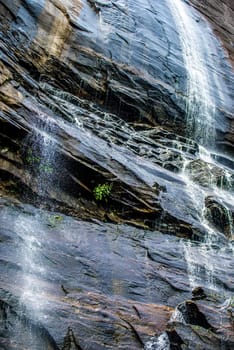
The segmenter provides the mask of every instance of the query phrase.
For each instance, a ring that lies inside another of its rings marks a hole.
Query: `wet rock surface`
[[[122,1],[70,0],[62,1],[0,0],[0,197],[0,282],[0,347],[6,350],[29,350],[56,349],[66,350],[143,349],[152,337],[156,337],[152,344],[164,341],[172,349],[207,349],[231,349],[233,345],[233,247],[233,147],[233,74],[227,57],[217,40],[217,51],[211,52],[219,66],[208,65],[208,76],[216,69],[222,83],[210,84],[210,92],[217,105],[217,117],[214,122],[217,135],[217,143],[224,153],[212,153],[208,159],[203,159],[198,144],[188,137],[186,125],[186,84],[188,79],[181,50],[181,42],[167,1],[136,0]],[[213,6],[193,0],[193,4],[209,17],[232,57],[231,38],[232,26],[229,20],[233,5],[223,0],[220,7],[225,19],[223,25],[218,25],[217,2]],[[191,7],[192,19],[206,29],[203,17]],[[178,319],[174,316],[181,307],[187,316]],[[191,294],[192,289],[199,285],[205,293]],[[211,226],[215,236],[207,238]],[[223,92],[223,97],[217,93],[218,86]]]
[[[58,346],[47,330],[38,322],[29,319],[22,313],[22,309],[18,314],[14,309],[14,307],[5,302],[1,300],[0,303],[0,341],[1,349],[6,349],[10,350],[17,349],[39,349],[59,350]]]
[[[232,1],[228,0],[223,0],[219,1],[215,0],[201,1],[195,0],[191,0],[191,2],[203,15],[207,17],[212,24],[216,34],[220,37],[223,42],[225,47],[229,53],[232,63],[234,63],[234,54],[233,47],[232,43],[234,35],[234,31],[233,20],[232,21],[234,10],[234,5]]]
[[[13,349],[19,333],[22,349],[28,347],[30,336],[34,342],[34,350],[40,350],[48,343],[51,349],[142,349],[152,336],[158,335],[166,330],[176,306],[183,300],[188,299],[191,294],[182,244],[178,238],[155,232],[141,230],[124,225],[118,225],[78,221],[63,215],[58,219],[61,214],[43,211],[30,206],[2,199],[0,220],[1,282],[0,297],[2,301],[1,322],[1,346],[7,348],[10,343]],[[189,301],[179,305],[178,309],[184,305],[183,314],[190,315],[185,321],[192,326],[180,324],[176,325],[176,331],[181,339],[186,339],[195,325],[200,326],[193,330],[197,334],[203,335],[205,327],[201,320],[206,319],[215,330],[214,340],[207,336],[212,345],[218,342],[220,332],[230,343],[232,338],[232,327],[227,308],[221,306],[218,300],[214,303],[208,296],[198,307],[195,302]],[[228,267],[229,255],[222,254],[222,264],[226,266],[226,274],[217,268],[216,277],[223,286],[228,278],[233,278],[233,269]],[[227,296],[231,291],[227,284],[223,291]],[[225,323],[220,323],[220,318],[225,319]],[[31,237],[32,229],[35,234]]]
[[[234,210],[233,206],[229,206],[224,203],[222,203],[219,199],[211,197],[207,197],[209,198],[206,198],[206,216],[207,218],[211,223],[213,225],[220,231],[223,231],[226,236],[231,239],[233,239],[232,224],[233,222]]]
[[[2,0],[0,9],[1,21],[1,141],[0,164],[3,193],[14,192],[20,198],[27,193],[26,200],[34,202],[35,194],[57,202],[58,209],[86,219],[91,217],[116,222],[130,223],[139,227],[157,229],[164,232],[189,237],[202,237],[204,233],[198,213],[194,212],[194,202],[187,193],[187,186],[177,174],[181,171],[185,157],[198,162],[198,144],[185,138],[186,130],[185,114],[186,110],[186,73],[181,52],[180,39],[172,24],[171,10],[167,2],[161,1],[156,5],[150,1],[111,2],[67,1],[64,5],[59,1],[34,2],[15,0],[11,4]],[[220,112],[217,124],[219,142],[230,151],[234,145],[227,137],[232,136],[231,119],[231,106],[228,102],[221,108],[219,97],[215,95]],[[95,203],[93,192],[97,186],[103,184],[112,185],[112,190],[107,202]],[[232,73],[224,56],[220,76],[231,86]],[[36,143],[53,150],[53,157],[46,155],[44,150],[31,146]],[[41,183],[50,177],[56,179],[47,184],[46,190],[41,191]],[[217,169],[217,183],[224,179],[222,170]],[[203,181],[196,169],[192,177]],[[233,91],[230,87],[227,97],[231,99]],[[207,164],[202,174],[207,178]],[[231,159],[228,166],[234,167]],[[49,133],[51,138],[45,139]],[[216,89],[212,86],[214,95]]]
[[[190,179],[194,182],[199,184],[205,187],[210,187],[210,188],[214,187],[214,186],[228,191],[228,190],[232,191],[234,187],[234,177],[232,173],[227,171],[225,168],[218,167],[217,165],[208,163],[200,159],[197,159],[192,161],[187,165],[185,170],[189,175]]]

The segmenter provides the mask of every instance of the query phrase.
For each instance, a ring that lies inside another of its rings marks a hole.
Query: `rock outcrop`
[[[187,209],[193,207],[193,202],[186,193],[186,184],[174,174],[182,167],[185,152],[192,158],[196,158],[197,145],[178,135],[185,132],[185,106],[183,93],[185,85],[186,75],[180,51],[180,42],[171,25],[171,15],[169,6],[163,2],[155,6],[150,3],[132,2],[127,6],[109,1],[103,3],[67,1],[66,6],[57,1],[38,3],[17,0],[10,5],[6,0],[1,2],[2,25],[1,104],[1,128],[2,132],[1,169],[2,178],[7,180],[4,188],[9,187],[9,176],[14,191],[29,189],[28,200],[32,192],[55,200],[81,217],[93,216],[119,222],[129,221],[138,226],[158,229],[190,237],[203,235],[197,216]],[[105,204],[98,206],[92,202],[95,187],[103,183],[113,184],[107,211]],[[54,179],[42,194],[41,182],[51,171]],[[230,135],[231,129],[225,130],[230,113],[227,106],[225,123],[217,125],[217,129],[222,128],[221,134]],[[53,135],[49,146],[43,135],[51,131]],[[31,149],[34,142],[42,143],[44,149]],[[223,138],[222,143],[231,148],[231,141]],[[224,65],[222,75],[228,76],[228,66]],[[47,161],[48,153],[52,151],[54,160]],[[139,6],[143,7],[138,17]]]
[[[94,223],[79,221],[58,213],[48,212],[14,202],[1,199],[0,205],[0,251],[1,255],[0,276],[1,287],[0,292],[0,326],[1,331],[0,344],[7,349],[14,349],[14,343],[21,349],[30,348],[34,350],[49,349],[142,349],[152,336],[159,335],[167,330],[175,342],[175,330],[183,342],[192,344],[192,339],[202,336],[212,349],[218,349],[221,341],[220,335],[227,340],[225,344],[233,344],[232,322],[228,310],[229,306],[220,305],[220,300],[214,300],[207,292],[204,300],[193,302],[188,300],[191,295],[183,246],[178,238],[172,237],[168,241],[168,236],[160,233],[134,229],[126,225],[116,225],[99,222]],[[233,269],[228,253],[223,252],[221,262],[215,273],[215,277],[224,294],[233,290],[233,286],[227,285],[226,280],[233,278]],[[178,303],[177,309],[183,314],[185,323],[180,323],[176,317],[172,317]],[[187,301],[181,304],[181,299]]]
[[[191,3],[210,21],[214,29],[215,33],[219,36],[222,41],[224,46],[229,53],[230,60],[234,65],[234,50],[233,48],[234,30],[233,18],[234,14],[234,3],[230,0],[220,0],[222,1],[214,0],[201,1],[197,0],[191,0]]]
[[[219,150],[201,158],[201,148],[187,131],[186,121],[187,99],[186,85],[188,77],[181,50],[181,39],[168,1],[134,0],[123,1],[99,0],[0,0],[0,217],[0,346],[5,350],[22,349],[39,350],[46,349],[57,350],[142,349],[151,341],[157,345],[159,337],[174,349],[192,349],[195,342],[199,349],[231,349],[233,345],[233,265],[231,260],[233,233],[233,162],[234,134],[232,105],[233,93],[233,73],[228,57],[211,31],[207,34],[215,42],[214,59],[207,64],[208,76],[216,72],[220,81],[211,80],[210,93],[215,101],[217,114],[214,123]],[[191,4],[209,18],[233,61],[233,52],[230,45],[233,28],[230,19],[233,8],[226,0],[221,1],[220,11],[225,14],[225,23],[218,24],[217,2],[191,0]],[[205,19],[191,7],[193,21],[204,27]],[[198,286],[205,292],[190,301],[192,289]],[[192,317],[174,317],[183,309]],[[223,94],[216,92],[219,85]]]

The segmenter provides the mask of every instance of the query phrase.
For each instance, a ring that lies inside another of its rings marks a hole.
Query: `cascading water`
[[[32,323],[42,322],[46,316],[44,314],[44,308],[46,308],[46,297],[43,291],[43,281],[46,277],[46,271],[40,258],[40,252],[43,248],[41,241],[40,241],[43,234],[43,226],[40,222],[40,214],[36,213],[35,221],[30,218],[24,219],[20,216],[15,219],[15,229],[20,239],[19,247],[17,254],[21,263],[20,279],[20,283],[22,287],[22,292],[19,298],[19,305],[20,307],[18,324],[15,327],[14,333],[11,341],[12,345],[17,342],[17,338],[20,336],[22,320],[26,317],[32,321]],[[56,163],[55,146],[55,142],[51,134],[53,133],[51,123],[47,116],[41,112],[37,111],[38,119],[38,124],[35,133],[27,137],[24,145],[25,159],[29,171],[34,178],[36,190],[39,196],[39,207],[43,207],[43,199],[47,197],[55,180],[54,176]],[[37,339],[32,326],[32,331],[28,333],[28,337],[27,342],[32,350],[40,350],[45,349],[44,345]]]
[[[38,125],[35,133],[27,138],[26,145],[26,159],[27,165],[30,170],[35,177],[36,182],[37,192],[42,198],[47,196],[52,184],[55,180],[54,174],[56,163],[55,145],[55,141],[53,137],[53,126],[49,117],[45,114],[39,111],[38,112]]]
[[[229,192],[223,190],[222,185],[218,189],[216,181],[212,174],[212,170],[214,166],[218,165],[211,153],[211,149],[215,149],[216,134],[215,127],[216,121],[217,103],[216,98],[218,101],[219,109],[226,102],[221,87],[220,82],[220,78],[217,73],[217,60],[214,61],[213,54],[216,50],[217,42],[214,42],[214,37],[210,35],[211,31],[207,23],[201,19],[194,9],[182,0],[168,0],[168,4],[175,22],[181,44],[183,58],[187,74],[186,105],[186,129],[188,139],[193,139],[198,145],[197,159],[207,165],[209,172],[205,187],[193,181],[189,167],[192,161],[185,154],[181,172],[181,176],[186,184],[188,194],[191,199],[196,213],[204,231],[204,237],[202,242],[194,242],[183,239],[184,256],[187,263],[187,272],[191,289],[198,286],[204,286],[212,292],[223,293],[225,298],[229,301],[230,295],[226,295],[219,284],[218,286],[215,276],[215,269],[220,269],[222,262],[222,253],[227,249],[234,250],[230,243],[223,244],[220,239],[220,235],[223,239],[223,233],[211,226],[207,218],[205,200],[211,193],[221,199],[225,208],[225,202],[234,203],[234,197],[231,192],[232,184],[230,172],[221,166],[224,172],[226,187]],[[161,336],[153,338],[146,344],[145,349],[170,349],[170,342],[166,333],[162,333]],[[170,320],[170,323],[185,323],[182,313],[176,308]],[[226,208],[228,219],[229,217],[230,236],[233,237],[233,220],[230,211]],[[211,85],[216,91],[216,96],[211,89]],[[219,259],[216,258],[219,253]]]
[[[202,28],[200,25],[196,25],[196,21],[192,18],[187,4],[180,0],[169,0],[170,5],[178,30],[181,43],[184,62],[188,76],[187,78],[186,107],[186,113],[187,133],[190,138],[192,134],[196,142],[205,145],[209,145],[214,143],[215,135],[214,119],[215,115],[215,102],[214,102],[210,92],[210,77],[207,68],[207,57],[209,57],[211,53],[207,42],[207,35],[202,34]],[[209,28],[207,24],[205,31],[209,33]]]
[[[205,162],[212,173],[212,167],[217,164],[211,154],[210,150],[215,148],[216,135],[215,128],[217,112],[217,105],[220,109],[225,102],[225,84],[222,77],[219,74],[219,65],[218,61],[220,46],[214,37],[209,26],[190,5],[182,0],[167,0],[178,31],[179,38],[181,43],[182,53],[187,74],[186,113],[186,123],[188,136],[196,141],[199,145],[199,151],[196,158]],[[190,172],[187,169],[190,162],[185,156],[184,163],[181,175],[187,186],[187,191],[193,203],[205,232],[205,237],[203,243],[184,242],[185,257],[187,261],[189,278],[191,287],[202,284],[214,291],[217,288],[214,276],[215,264],[215,256],[219,242],[219,236],[223,234],[210,225],[206,217],[206,213],[205,198],[211,194],[220,197],[230,203],[234,198],[233,194],[218,188],[216,183],[211,175],[208,181],[208,187],[210,192],[205,188],[193,182]],[[233,225],[231,215],[229,215],[229,222],[231,237],[233,234],[232,229]],[[229,177],[229,172],[226,170],[225,179]],[[227,213],[231,212],[227,209]]]
[[[144,349],[147,350],[170,350],[170,342],[167,333],[164,333],[159,336],[160,337],[154,338],[151,339],[153,340],[148,341],[146,344]]]

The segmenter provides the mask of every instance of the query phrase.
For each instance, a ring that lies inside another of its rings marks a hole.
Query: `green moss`
[[[107,202],[108,199],[110,195],[112,188],[112,184],[99,184],[94,188],[93,193],[96,201],[100,201],[105,200]]]

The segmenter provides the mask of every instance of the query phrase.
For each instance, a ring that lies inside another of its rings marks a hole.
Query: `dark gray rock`
[[[196,159],[191,161],[186,167],[186,171],[189,175],[190,179],[194,182],[199,184],[202,186],[211,188],[218,187],[224,190],[232,191],[234,186],[234,175],[226,169],[218,166],[214,164],[208,163],[200,159]]]
[[[232,19],[233,18],[234,6],[233,2],[226,0],[216,1],[210,0],[203,2],[196,0],[191,0],[191,2],[211,23],[217,34],[223,42],[225,47],[229,53],[229,57],[233,65],[234,57],[234,52],[232,42],[234,34],[234,27]]]
[[[217,198],[211,197],[207,197],[206,200],[206,217],[210,222],[213,225],[221,232],[223,232],[228,238],[233,239],[233,235],[234,215],[234,210],[233,206],[227,205],[229,204],[224,203]]]
[[[181,50],[181,45],[168,3],[163,0],[155,4],[151,1],[130,1],[127,5],[119,1],[92,2],[85,1],[74,4],[70,0],[63,6],[59,1],[34,3],[30,1],[15,0],[11,2],[0,1],[2,59],[0,88],[1,106],[1,141],[0,164],[3,194],[19,193],[18,198],[39,202],[41,198],[56,202],[58,209],[86,219],[92,217],[116,222],[131,223],[139,227],[156,229],[181,236],[200,238],[206,233],[200,222],[200,214],[194,206],[194,202],[187,192],[187,185],[176,173],[180,172],[185,158],[196,159],[198,147],[194,141],[182,137],[186,132],[185,113],[186,109],[185,96],[186,75]],[[217,125],[221,142],[225,143],[225,133],[233,133],[229,127],[230,107],[228,103],[222,109],[220,119]],[[113,183],[109,202],[95,203],[93,193],[96,185]],[[222,81],[231,81],[230,68],[226,62],[221,68]],[[33,150],[34,154],[29,156],[28,152]],[[229,141],[228,148],[233,147]],[[217,108],[220,101],[217,97]],[[46,141],[46,135],[51,139]]]
[[[230,258],[233,252],[222,232],[231,237],[231,225],[226,231],[226,217],[223,213],[231,205],[223,200],[222,207],[210,199],[203,203],[203,198],[213,196],[216,189],[207,182],[208,174],[215,177],[215,185],[227,189],[232,175],[233,129],[232,101],[233,97],[233,75],[225,53],[211,32],[208,37],[215,40],[214,65],[209,62],[208,71],[210,91],[216,105],[216,119],[217,145],[227,153],[216,155],[217,165],[200,162],[198,146],[194,140],[186,138],[186,91],[187,73],[184,66],[180,39],[167,1],[131,0],[127,2],[103,0],[62,1],[0,0],[0,127],[1,131],[0,156],[0,194],[38,207],[1,200],[0,237],[0,278],[1,282],[0,343],[4,349],[61,349],[66,350],[141,349],[151,336],[166,332],[171,344],[171,349],[194,349],[194,343],[200,349],[230,349],[233,344],[231,306],[226,307],[223,298],[229,299],[233,289],[233,264]],[[193,325],[177,324],[175,329],[168,329],[167,325],[175,306],[188,298],[193,277],[201,286],[217,292],[218,300],[203,299],[198,306],[202,315],[196,316]],[[201,216],[207,203],[207,217],[220,237],[210,244],[201,241],[207,238],[207,227],[201,221]],[[94,191],[100,185],[112,186],[109,195],[99,201],[95,200]],[[185,179],[180,173],[185,159],[190,161],[190,178]],[[213,76],[214,70],[218,74],[225,99],[220,98]],[[206,28],[204,19],[190,7],[191,15],[202,28]],[[227,32],[231,27],[228,20],[219,30],[225,31],[225,45],[230,38]],[[199,320],[204,317],[217,332],[205,329]],[[226,20],[231,7],[224,6],[224,0],[220,4]],[[197,192],[188,187],[192,180],[198,183]],[[78,217],[79,221],[68,217],[63,213]],[[212,9],[211,16],[213,21],[216,10]],[[43,207],[58,211],[44,211]],[[181,241],[176,235],[187,239]],[[221,169],[223,164],[230,169]]]
[[[46,329],[40,323],[33,320],[28,319],[24,314],[23,316],[22,310],[18,314],[14,310],[14,308],[5,302],[0,299],[0,343],[1,349],[6,349],[10,350],[17,349],[30,349],[41,350],[45,349],[52,350],[59,350],[59,349],[54,340]]]
[[[186,324],[196,325],[206,329],[212,329],[211,325],[208,322],[206,318],[199,310],[195,302],[188,300],[178,305],[177,309],[180,311]]]
[[[187,263],[184,258],[184,248],[178,238],[160,233],[135,229],[126,225],[118,225],[79,221],[60,214],[37,209],[29,205],[25,205],[2,199],[0,221],[1,232],[0,241],[0,252],[1,256],[0,275],[1,284],[0,299],[9,305],[14,315],[18,315],[32,321],[24,326],[22,341],[27,343],[31,333],[30,323],[50,333],[59,348],[68,347],[87,349],[142,349],[142,343],[146,344],[152,335],[164,332],[174,309],[182,301],[188,299],[191,291],[187,274]],[[231,327],[228,310],[219,306],[223,301],[222,297],[212,304],[207,298],[198,308],[205,316],[211,326],[217,328],[222,335],[231,341]],[[215,265],[214,278],[217,282],[217,290],[222,296],[232,294],[232,285],[227,283],[233,278],[233,267],[230,261],[229,252],[222,250],[219,264]],[[3,344],[13,337],[10,329],[1,340]],[[189,337],[185,328],[182,333],[177,332],[182,339]],[[41,333],[32,336],[32,340],[40,343]],[[220,312],[225,320],[225,326],[219,323]],[[218,263],[217,254],[214,250],[214,258]],[[46,335],[45,339],[53,339]]]

